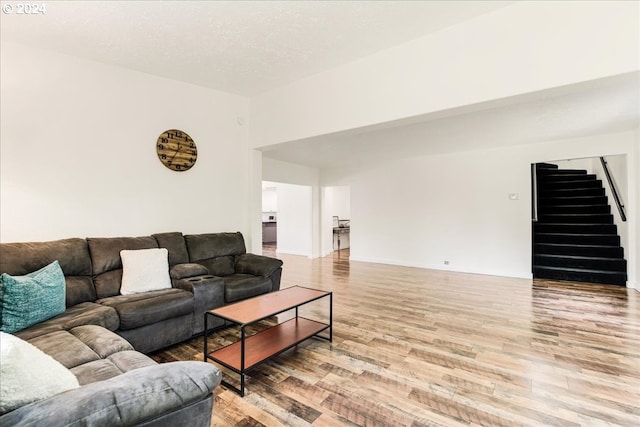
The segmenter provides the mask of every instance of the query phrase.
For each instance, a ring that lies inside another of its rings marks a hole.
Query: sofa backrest
[[[184,238],[182,232],[166,232],[164,233],[159,233],[151,235],[153,236],[157,242],[159,248],[166,248],[168,251],[168,261],[170,266],[173,266],[177,264],[189,263],[189,256]]]
[[[16,276],[31,273],[57,260],[65,276],[66,286],[66,306],[69,307],[87,301],[96,301],[96,291],[92,278],[92,264],[87,243],[83,238],[70,238],[55,241],[37,242],[0,243],[0,274],[5,273]]]
[[[217,276],[226,276],[235,273],[235,261],[238,256],[246,253],[246,248],[243,236],[240,232],[223,232],[221,233],[215,233],[191,235],[184,235],[184,238],[188,252],[190,262],[203,265],[208,269],[210,274]]]
[[[43,242],[0,243],[0,274],[23,275],[37,270],[57,260],[65,274],[66,286],[66,303],[68,307],[84,302],[119,295],[122,278],[122,266],[120,251],[163,247],[168,249],[170,265],[192,262],[205,266],[212,275],[223,276],[234,274],[236,258],[246,252],[244,238],[240,232],[229,232],[187,235],[177,232],[171,232],[138,237],[86,238],[88,239],[74,238]]]
[[[96,293],[98,299],[118,295],[120,294],[120,290],[122,278],[122,264],[120,254],[120,250],[128,250],[149,249],[158,247],[157,241],[151,236],[144,236],[142,237],[124,237],[102,238],[86,238],[87,241],[93,266],[94,282]]]

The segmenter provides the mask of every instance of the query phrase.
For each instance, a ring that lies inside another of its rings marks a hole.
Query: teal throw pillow
[[[39,270],[23,276],[12,276],[4,272],[0,278],[0,299],[1,321],[0,330],[9,333],[14,333],[55,316],[64,312],[66,292],[65,278],[58,261],[54,262]]]

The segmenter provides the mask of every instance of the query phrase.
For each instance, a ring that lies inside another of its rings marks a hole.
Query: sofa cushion
[[[103,298],[119,294],[122,276],[122,264],[120,254],[120,250],[131,250],[157,248],[157,242],[152,236],[145,237],[125,237],[103,238],[87,238],[89,250],[93,264],[94,281],[95,285],[97,298]]]
[[[58,331],[30,339],[29,342],[55,359],[68,369],[72,369],[97,360],[104,359],[123,351],[132,351],[133,347],[129,342],[113,332],[96,325],[86,325],[73,328],[68,331]]]
[[[65,275],[66,289],[66,306],[69,307],[85,302],[91,302],[96,300],[96,293],[92,278],[89,276],[73,276]]]
[[[70,370],[75,376],[78,382],[81,386],[92,383],[105,380],[123,374],[110,360],[99,359],[75,367]]]
[[[23,330],[15,334],[24,339],[28,340],[37,336],[44,335],[51,332],[69,330],[75,327],[83,325],[92,325],[101,326],[112,331],[117,330],[119,326],[119,320],[117,312],[114,308],[91,302],[85,302],[69,308],[62,314],[53,318]]]
[[[192,313],[194,305],[193,294],[184,290],[171,288],[164,290],[146,292],[141,294],[123,295],[110,297],[98,300],[97,302],[106,306],[115,308],[118,313],[120,320],[120,330],[126,330],[148,325],[153,323],[187,314]]]
[[[120,289],[122,277],[123,272],[121,268],[103,273],[99,275],[94,278],[94,283],[96,291],[96,299],[108,297],[120,294]]]
[[[118,335],[108,330],[96,325],[83,325],[71,329],[69,332],[80,341],[96,353],[102,359],[106,358],[116,353],[133,349],[132,345],[127,341]]]
[[[225,287],[225,299],[226,303],[229,303],[267,293],[271,291],[272,285],[270,279],[259,276],[248,275],[244,274],[235,274],[233,275],[224,277]]]
[[[104,359],[96,360],[76,367],[70,370],[77,378],[80,385],[83,385],[108,379],[139,368],[156,365],[156,362],[147,356],[134,350],[122,350],[114,353]],[[118,336],[121,340],[125,340]]]
[[[2,274],[0,280],[0,301],[1,321],[0,330],[10,333],[16,332],[65,312],[65,278],[57,260],[34,272],[21,276],[13,276],[6,273]]]
[[[246,246],[242,235],[239,231],[234,233],[215,233],[192,235],[185,235],[184,237],[189,255],[190,262],[197,262],[202,260],[224,256],[234,256],[246,253]]]
[[[32,345],[12,335],[0,332],[0,379],[0,415],[32,402],[48,398],[54,395],[70,389],[77,388],[79,384],[75,376],[67,369],[51,357]]]
[[[30,339],[29,342],[59,362],[68,369],[99,359],[98,354],[68,331],[56,331]]]
[[[121,351],[113,354],[108,357],[108,360],[112,362],[122,373],[143,367],[155,365],[156,363],[153,359],[135,350],[128,350],[126,351]]]
[[[234,262],[234,256],[222,256],[220,257],[207,259],[198,261],[198,263],[204,266],[208,270],[209,274],[216,276],[227,276],[235,273]]]
[[[171,280],[169,275],[168,252],[167,248],[151,248],[153,249],[131,250],[122,250],[120,253],[123,269],[122,281],[120,291],[121,295],[127,295],[151,291],[171,288]]]
[[[169,257],[169,264],[172,265],[187,263],[189,262],[189,257],[185,241],[181,232],[168,232],[164,233],[160,233],[152,235],[158,243],[158,247],[168,249]]]
[[[48,334],[31,339],[31,343],[57,360],[71,371],[78,378],[78,382],[82,385],[107,379],[133,369],[156,364],[146,356],[133,350],[132,345],[122,337],[100,326],[94,325],[76,326],[68,331],[61,331]]]

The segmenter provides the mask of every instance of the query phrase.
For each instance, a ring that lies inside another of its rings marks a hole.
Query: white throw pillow
[[[169,274],[168,255],[168,250],[165,248],[155,248],[153,249],[131,250],[123,250],[120,252],[123,268],[123,274],[120,294],[125,295],[172,288]]]
[[[29,403],[45,399],[62,392],[79,387],[77,379],[73,373],[53,358],[31,344],[11,334],[0,332],[0,415],[11,411]]]

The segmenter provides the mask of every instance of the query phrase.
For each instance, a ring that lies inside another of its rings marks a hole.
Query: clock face
[[[196,145],[192,138],[185,132],[175,129],[171,129],[164,132],[158,137],[156,145],[157,154],[160,161],[168,168],[175,171],[185,171],[189,169],[195,164],[197,157],[197,150]]]

